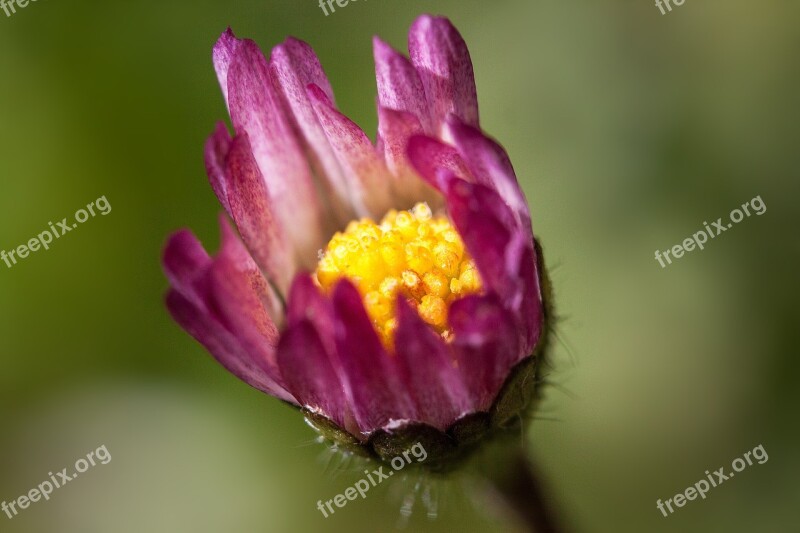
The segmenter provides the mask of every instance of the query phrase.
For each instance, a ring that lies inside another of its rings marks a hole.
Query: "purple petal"
[[[316,252],[322,245],[320,205],[312,179],[310,168],[282,104],[281,98],[272,84],[267,63],[258,47],[252,41],[246,40],[240,43],[230,67],[228,78],[231,118],[236,131],[240,135],[246,132],[253,156],[261,172],[275,217],[280,220],[289,241],[309,269],[315,262]]]
[[[348,409],[346,392],[329,360],[329,356],[313,324],[308,320],[301,320],[286,329],[281,337],[277,352],[278,362],[289,389],[302,405],[332,420],[341,427],[345,427]]]
[[[455,356],[450,348],[418,315],[401,297],[397,302],[399,323],[395,336],[395,349],[398,365],[402,370],[408,390],[414,400],[418,410],[419,420],[444,430],[462,415],[475,409],[462,374],[456,366]]]
[[[467,384],[468,389],[479,411],[488,410],[513,366],[528,354],[520,350],[518,335],[512,315],[502,307],[501,303],[491,296],[469,296],[452,303],[449,312],[449,321],[454,333],[453,347],[457,355],[459,367]]]
[[[229,69],[238,48],[242,41],[236,38],[230,27],[220,37],[213,48],[212,55],[213,62],[226,104],[228,106],[228,75]]]
[[[373,37],[373,52],[376,70],[379,107],[408,112],[413,115],[424,128],[425,132],[433,134],[434,130],[431,116],[421,79],[414,67],[408,59],[377,37]]]
[[[419,73],[436,125],[441,125],[449,114],[453,113],[466,123],[475,126],[479,124],[477,95],[472,64],[466,44],[454,26],[445,18],[421,15],[413,24],[409,32],[409,49],[412,63]]]
[[[382,216],[391,205],[390,186],[388,171],[371,142],[362,129],[335,108],[323,90],[313,84],[308,86],[307,91],[319,121],[336,155],[341,166],[349,177],[349,184],[351,188],[351,196],[357,213],[362,216]]]
[[[227,187],[229,201],[234,220],[246,244],[256,261],[284,295],[287,291],[292,277],[296,269],[295,257],[281,224],[274,216],[273,205],[260,171],[252,155],[246,136],[237,136],[233,141],[227,162],[226,175],[230,180]]]
[[[229,216],[233,217],[229,205],[227,190],[226,164],[227,156],[231,146],[232,140],[227,128],[223,122],[218,122],[214,132],[207,140],[205,146],[204,155],[207,172],[213,191],[225,209]]]
[[[314,156],[318,174],[327,178],[320,181],[326,196],[331,202],[335,214],[343,224],[353,217],[347,180],[307,95],[307,85],[313,84],[320,88],[330,101],[334,101],[333,91],[318,59],[311,46],[304,42],[289,37],[284,43],[277,46],[272,50],[270,61],[270,70],[274,84],[282,94],[294,123],[302,135],[308,152]]]
[[[357,289],[345,278],[335,286],[333,293],[333,303],[336,316],[336,339],[338,359],[346,374],[347,384],[354,416],[362,433],[367,434],[396,420],[412,420],[417,418],[416,410],[407,391],[401,382],[395,360],[388,355],[368,317]]]

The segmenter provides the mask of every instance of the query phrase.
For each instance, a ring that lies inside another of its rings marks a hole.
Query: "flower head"
[[[352,449],[388,458],[406,443],[424,440],[441,460],[428,463],[443,465],[518,414],[530,401],[537,361],[546,328],[541,255],[533,237],[529,210],[505,150],[480,130],[473,67],[464,40],[447,19],[421,15],[410,28],[409,59],[376,38],[374,44],[378,92],[379,131],[376,146],[359,127],[336,108],[332,89],[311,46],[291,38],[274,48],[268,60],[252,41],[238,39],[228,29],[213,48],[214,63],[235,133],[220,123],[206,144],[206,164],[212,187],[224,208],[221,251],[212,259],[188,230],[172,235],[165,250],[164,267],[171,285],[166,302],[175,319],[233,373],[252,386],[303,409],[309,422],[326,436]]]

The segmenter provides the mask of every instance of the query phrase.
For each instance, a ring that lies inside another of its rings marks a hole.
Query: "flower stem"
[[[552,493],[546,491],[534,468],[522,449],[516,449],[504,463],[503,467],[487,478],[491,485],[503,502],[517,517],[530,533],[564,533],[565,531],[554,511]]]

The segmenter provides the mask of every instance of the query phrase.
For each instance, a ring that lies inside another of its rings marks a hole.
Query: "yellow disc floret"
[[[316,281],[325,290],[329,290],[342,276],[350,279],[358,288],[373,324],[387,346],[391,346],[396,327],[395,302],[397,297],[403,297],[416,309],[422,319],[446,339],[450,337],[447,315],[450,303],[463,296],[480,292],[482,288],[480,276],[459,235],[446,217],[434,217],[427,204],[418,204],[409,211],[389,211],[379,225],[367,218],[351,222],[344,231],[335,234],[322,254],[316,272]]]

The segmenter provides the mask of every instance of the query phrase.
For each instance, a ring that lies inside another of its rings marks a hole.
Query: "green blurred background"
[[[798,158],[798,4],[784,1],[689,1],[664,17],[650,1],[584,1],[360,0],[326,18],[315,1],[39,1],[0,21],[0,249],[10,250],[103,194],[114,208],[108,217],[98,217],[13,268],[0,267],[0,500],[10,501],[104,443],[113,457],[13,519],[0,514],[0,532],[133,532],[392,531],[415,480],[381,486],[326,520],[314,507],[362,477],[358,464],[336,468],[297,413],[232,378],[169,319],[161,301],[166,285],[158,260],[165,237],[176,228],[190,226],[211,249],[216,249],[218,205],[206,181],[201,148],[216,121],[227,117],[210,60],[211,45],[227,25],[267,49],[291,34],[311,43],[323,61],[342,109],[371,134],[376,130],[375,89],[370,37],[376,33],[403,50],[408,25],[422,11],[449,15],[463,33],[474,60],[484,128],[507,147],[531,203],[535,230],[546,248],[561,316],[552,387],[528,431],[531,453],[575,532],[682,531],[797,532],[799,452],[797,371]],[[459,484],[439,487],[440,517],[430,521],[418,505],[407,529],[415,531],[515,531],[513,523],[472,504]],[[759,194],[769,209],[662,270],[652,256]],[[656,510],[654,502],[671,496],[759,444],[769,453],[769,462],[752,467],[666,519]]]

